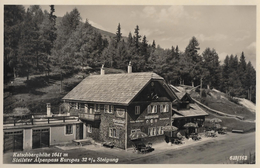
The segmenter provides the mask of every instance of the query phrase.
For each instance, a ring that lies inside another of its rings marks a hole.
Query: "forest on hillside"
[[[47,75],[51,72],[60,74],[62,81],[62,76],[67,73],[83,67],[99,68],[103,63],[106,67],[126,70],[127,65],[131,61],[134,72],[139,72],[152,71],[160,75],[165,78],[166,82],[176,85],[183,84],[196,86],[201,85],[205,88],[214,88],[226,93],[232,97],[234,96],[248,99],[255,102],[256,96],[256,72],[250,61],[246,63],[246,57],[242,50],[240,55],[227,55],[221,66],[217,52],[214,48],[207,48],[199,53],[200,48],[198,40],[194,37],[191,38],[184,51],[179,51],[177,43],[169,49],[162,49],[153,39],[152,44],[148,44],[148,40],[145,35],[140,34],[138,25],[133,29],[133,33],[130,32],[126,38],[122,36],[120,22],[115,29],[115,35],[107,38],[97,29],[89,24],[88,20],[82,21],[79,11],[75,8],[71,12],[67,12],[63,17],[59,18],[55,17],[55,5],[50,5],[50,11],[44,11],[37,5],[31,6],[26,10],[24,6],[14,5],[4,5],[4,81],[6,82],[19,76],[27,76],[28,81],[32,74],[45,74]]]

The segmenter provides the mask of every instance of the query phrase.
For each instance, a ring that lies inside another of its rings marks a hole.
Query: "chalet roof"
[[[207,113],[203,110],[196,104],[195,103],[191,103],[189,104],[190,108],[191,109],[181,109],[183,110],[172,109],[176,112],[173,116],[173,118],[189,117],[201,116],[205,116],[209,114]]]
[[[188,93],[184,92],[175,92],[175,93],[179,100],[180,100]]]
[[[72,90],[62,99],[65,100],[71,100],[91,102],[108,103],[122,104],[126,105],[130,103],[133,98],[147,85],[150,80],[163,80],[163,78],[155,73],[151,72],[144,72],[140,73],[130,73],[116,74],[96,75],[92,75],[87,77]]]
[[[181,90],[174,86],[170,84],[169,83],[169,88],[173,91],[180,101],[187,93],[186,92]]]

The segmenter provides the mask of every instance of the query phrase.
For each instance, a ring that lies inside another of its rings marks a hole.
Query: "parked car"
[[[113,148],[114,147],[114,143],[112,142],[104,142],[103,145],[104,147]]]
[[[217,137],[216,133],[214,132],[216,131],[206,131],[205,134],[206,137]]]

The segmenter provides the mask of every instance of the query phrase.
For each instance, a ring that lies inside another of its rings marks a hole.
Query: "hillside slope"
[[[11,83],[5,84],[4,95],[4,114],[8,114],[12,113],[15,108],[20,107],[28,108],[32,113],[42,114],[46,114],[46,103],[51,103],[51,109],[54,114],[59,113],[59,109],[62,102],[61,99],[71,90],[86,77],[89,75],[97,75],[100,73],[98,68],[97,70],[91,73],[92,74],[82,72],[72,73],[68,75],[64,75],[64,78],[62,84],[62,88],[60,91],[60,78],[59,74],[51,74],[49,80],[43,75],[34,75],[30,76],[30,80],[26,82],[26,77],[21,77],[17,78]],[[123,73],[126,71],[115,69],[109,68],[105,68],[106,74],[115,73]]]
[[[250,108],[244,106],[239,103],[240,102],[235,100],[237,99],[233,99],[228,97],[223,93],[219,91],[214,89],[210,90],[205,90],[206,94],[206,97],[200,98],[200,95],[198,89],[196,93],[196,88],[189,86],[183,86],[185,85],[177,87],[179,89],[177,90],[185,91],[189,93],[193,99],[194,99],[200,102],[205,105],[206,105],[207,109],[202,106],[200,106],[200,107],[209,114],[206,118],[205,125],[210,122],[208,121],[213,118],[218,118],[222,120],[221,125],[223,127],[227,127],[228,131],[232,131],[234,129],[238,130],[242,130],[245,132],[255,131],[255,113],[251,111],[251,109],[255,109],[255,105],[254,104],[244,100],[246,104],[250,104]],[[220,115],[212,111],[212,110],[216,110],[229,115],[221,115],[223,114]],[[245,120],[241,120],[235,116],[239,116],[243,118]]]
[[[194,88],[194,90],[191,90],[191,88],[187,87],[184,89],[188,92],[190,92],[191,97],[199,101],[210,108],[216,110],[220,111],[227,114],[240,116],[244,118],[246,120],[254,121],[255,119],[255,113],[251,111],[251,109],[239,104],[239,101],[236,101],[236,99],[226,96],[225,93],[223,93],[214,89],[210,90],[205,90],[206,94],[206,97],[201,98],[198,91],[197,93]]]

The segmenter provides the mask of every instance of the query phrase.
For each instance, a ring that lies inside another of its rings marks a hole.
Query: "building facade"
[[[76,139],[81,139],[87,137],[84,133],[86,129],[81,121],[77,121],[79,119],[73,118],[61,120],[55,117],[50,117],[52,121],[48,121],[47,117],[39,119],[35,118],[33,123],[18,123],[15,125],[9,124],[5,124],[3,128],[3,152],[10,152],[28,150],[38,148],[49,147],[55,145],[66,143],[70,143]]]
[[[183,135],[185,135],[185,133],[194,133],[203,132],[204,130],[203,124],[205,120],[205,118],[208,114],[197,105],[193,100],[188,93],[179,90],[175,87],[171,85],[169,86],[172,90],[178,98],[173,102],[172,107],[172,115],[173,113],[172,120],[172,125],[178,128]],[[184,128],[185,123],[195,123],[197,127],[195,128]]]
[[[64,103],[69,114],[78,114],[80,119],[86,127],[86,137],[92,137],[95,141],[106,142],[114,142],[115,146],[124,149],[132,146],[131,140],[128,136],[135,131],[142,131],[148,135],[147,140],[151,142],[160,141],[164,139],[163,127],[167,125],[171,125],[172,119],[172,102],[177,98],[168,87],[163,78],[156,74],[151,72],[137,73],[131,73],[131,67],[128,67],[129,71],[125,74],[105,74],[103,69],[101,69],[101,75],[93,75],[86,78],[77,86],[63,98]]]

